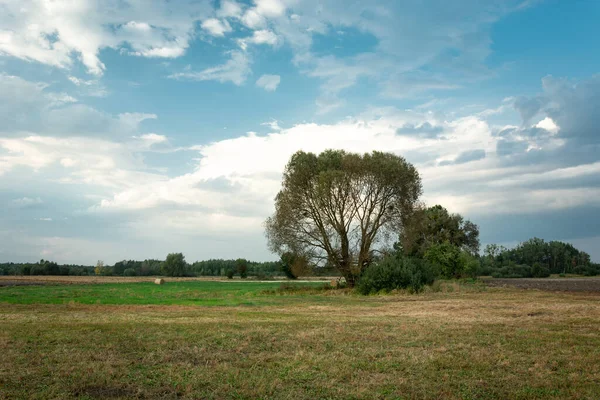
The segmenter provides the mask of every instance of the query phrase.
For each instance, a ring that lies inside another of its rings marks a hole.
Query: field
[[[118,283],[109,279],[91,284],[81,280],[38,286],[0,286],[0,398],[189,398],[360,399],[444,398],[459,399],[600,398],[600,294],[584,292],[568,293],[447,283],[420,295],[400,294],[362,297],[345,290],[322,290],[323,282],[295,283],[292,289],[280,290],[280,282],[167,281],[165,285],[122,279]]]

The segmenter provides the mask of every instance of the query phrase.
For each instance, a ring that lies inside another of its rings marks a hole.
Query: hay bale
[[[155,279],[154,283],[160,285],[164,284],[165,283],[164,279],[160,278],[159,279]]]
[[[337,279],[333,279],[332,281],[331,279],[330,285],[333,287],[337,287],[338,285],[338,281]]]

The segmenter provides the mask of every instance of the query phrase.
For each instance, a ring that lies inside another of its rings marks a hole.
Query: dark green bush
[[[431,245],[425,253],[424,259],[428,261],[441,276],[445,278],[454,278],[469,277],[474,278],[478,276],[481,268],[479,260],[472,255],[458,247],[448,242]]]
[[[123,271],[123,276],[135,276],[136,274],[135,269],[131,268],[128,268]]]
[[[430,264],[425,261],[420,259],[404,257],[398,253],[384,258],[379,262],[368,267],[363,273],[359,280],[357,288],[358,292],[365,295],[382,291],[387,292],[397,289],[408,289],[416,293],[420,292],[425,285],[429,285],[433,283],[435,276],[434,272]]]
[[[535,262],[537,263],[534,263],[531,269],[531,273],[532,277],[540,278],[549,277],[550,275],[550,270],[548,266],[540,263]]]
[[[235,271],[232,269],[227,271],[226,275],[228,279],[232,279],[234,275]]]
[[[577,266],[573,269],[573,273],[580,275],[589,276],[595,276],[600,275],[600,264],[592,264],[588,266],[583,265],[579,265]]]

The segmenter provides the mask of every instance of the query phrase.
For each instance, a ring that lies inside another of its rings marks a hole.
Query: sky
[[[112,263],[124,259],[164,258],[169,252],[183,252],[188,261],[215,258],[276,259],[267,249],[263,222],[272,212],[286,161],[297,150],[319,152],[332,147],[354,152],[389,151],[402,156],[419,168],[427,205],[440,204],[480,225],[482,244],[497,243],[513,246],[532,237],[571,242],[600,261],[600,29],[600,2],[593,0],[381,0],[220,0],[0,0],[0,261],[36,261],[42,258],[64,263]]]

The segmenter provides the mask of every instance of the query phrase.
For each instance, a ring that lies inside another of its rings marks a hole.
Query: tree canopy
[[[182,253],[171,253],[167,255],[167,256],[162,266],[162,272],[167,276],[171,276],[175,277],[180,276],[185,276],[186,272],[187,263],[185,262],[185,258]]]
[[[473,255],[477,255],[479,251],[479,229],[477,225],[470,221],[465,219],[459,214],[452,214],[445,208],[440,205],[436,205],[428,208],[421,208],[417,210],[412,214],[401,235],[401,245],[405,254],[412,256],[423,257],[432,245],[448,243],[456,247]]]
[[[285,169],[283,176],[282,188],[275,198],[275,214],[266,220],[266,234],[271,250],[281,255],[287,252],[303,255],[315,265],[329,264],[335,266],[345,278],[349,286],[353,286],[364,268],[371,263],[373,251],[397,237],[422,192],[421,180],[415,167],[403,158],[394,154],[376,151],[362,155],[338,150],[328,150],[318,155],[301,151],[292,156]]]

